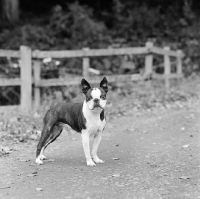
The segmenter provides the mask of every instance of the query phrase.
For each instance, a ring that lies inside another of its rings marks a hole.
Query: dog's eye
[[[91,99],[91,97],[86,97],[86,101],[92,100]]]
[[[104,96],[99,97],[104,100],[107,98]]]

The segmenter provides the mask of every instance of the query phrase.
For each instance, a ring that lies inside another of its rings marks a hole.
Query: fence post
[[[31,112],[32,104],[32,54],[31,48],[26,46],[20,46],[20,50],[21,68],[21,110],[28,113],[30,110]]]
[[[152,74],[153,68],[153,55],[151,52],[149,55],[148,53],[145,57],[145,71],[144,73],[146,79],[147,77],[150,81],[150,79]],[[150,49],[153,47],[153,43],[151,42],[146,42],[146,46],[149,50]],[[147,83],[149,87],[151,84],[151,82],[149,81],[150,82]]]
[[[181,50],[177,50],[177,55],[178,53],[177,60],[177,74],[181,76],[182,74],[182,51]]]
[[[89,57],[83,57],[83,77],[87,79],[89,79],[89,74],[90,62]],[[87,52],[88,50],[89,52],[89,48],[83,48],[83,50]]]
[[[41,62],[39,60],[35,60],[37,61],[34,61],[34,66],[33,64],[34,68],[33,67],[34,71],[34,107],[35,109],[39,108],[40,104],[40,88],[37,83],[40,82],[41,78]]]
[[[169,55],[165,54],[164,57],[164,68],[165,82],[165,86],[166,90],[168,90],[170,86],[169,76],[171,72],[171,68],[170,59]],[[170,49],[170,47],[169,46],[165,46],[164,49],[165,51],[169,51]]]

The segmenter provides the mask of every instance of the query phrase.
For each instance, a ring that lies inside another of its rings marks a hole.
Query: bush
[[[173,49],[181,49],[185,52],[184,69],[186,76],[190,75],[194,71],[200,71],[200,42],[200,29],[198,13],[194,12],[195,8],[186,1],[176,0],[178,1],[164,0],[160,1],[156,0],[150,2],[146,0],[126,1],[114,0],[107,5],[111,6],[102,10],[95,8],[95,12],[90,8],[86,6],[80,5],[78,3],[68,4],[66,8],[62,7],[58,5],[53,8],[49,17],[45,16],[41,19],[37,16],[23,20],[15,26],[0,22],[0,48],[9,49],[19,49],[19,45],[26,45],[30,46],[34,49],[46,50],[55,49],[80,49],[85,47],[94,48],[106,48],[111,45],[115,47],[130,46],[140,46],[144,45],[146,41],[150,39],[154,41],[155,45],[162,46],[168,45]],[[109,73],[117,71],[121,62],[121,58],[110,58],[106,59],[93,61],[94,67],[100,66],[101,69],[105,63]],[[82,64],[78,61],[73,61],[72,66]]]
[[[1,48],[19,49],[20,45],[27,45],[34,49],[38,49],[42,50],[47,49],[78,49],[89,46],[92,48],[96,48],[100,45],[101,47],[104,46],[103,36],[106,30],[104,24],[95,20],[93,15],[92,10],[85,6],[81,6],[76,3],[69,5],[67,10],[63,10],[61,6],[56,6],[53,8],[51,16],[48,23],[44,25],[38,24],[33,25],[29,23],[16,28],[12,31],[4,30],[0,35],[0,44]],[[102,45],[99,44],[102,43]]]

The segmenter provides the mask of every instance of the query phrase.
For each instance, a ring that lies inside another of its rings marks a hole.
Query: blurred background
[[[25,45],[29,46],[33,49],[46,50],[62,50],[81,49],[86,47],[99,49],[112,47],[112,48],[144,46],[147,41],[153,42],[155,46],[163,47],[168,46],[173,50],[181,49],[184,53],[183,64],[183,70],[184,76],[190,83],[196,78],[197,80],[200,69],[200,1],[196,0],[154,0],[150,1],[146,0],[113,0],[109,1],[103,0],[33,0],[0,0],[0,49],[6,49],[19,50],[21,45]],[[110,74],[141,73],[144,66],[144,56],[113,56],[111,57],[103,57],[91,58],[90,64],[92,68],[106,75]],[[81,69],[82,59],[75,59],[69,59],[57,60],[47,59],[43,61],[42,78],[52,78],[69,75],[82,75]],[[77,97],[80,90],[75,87],[56,87],[43,90],[43,101],[50,101],[58,97],[70,101]],[[18,77],[20,72],[18,60],[9,58],[0,58],[0,78],[9,78]],[[1,105],[14,104],[19,104],[20,87],[1,87]],[[141,92],[140,86],[134,86],[129,83],[125,86],[117,85],[112,85],[112,88],[120,95],[125,96],[135,93],[135,88]],[[158,67],[155,70],[159,73],[163,73],[163,68],[158,66],[163,62],[161,58],[154,56],[154,63]],[[188,90],[180,93],[180,89],[175,89],[176,94],[182,99],[188,94]],[[123,67],[124,60],[128,61],[131,67]],[[163,99],[167,98],[165,92]],[[193,84],[197,84],[195,79]],[[155,83],[158,88],[159,83]],[[197,95],[195,90],[193,95]],[[157,90],[154,86],[153,91]],[[164,92],[162,88],[160,90]]]

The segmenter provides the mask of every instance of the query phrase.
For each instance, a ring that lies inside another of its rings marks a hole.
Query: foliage
[[[64,38],[64,43],[60,44],[65,48],[76,48],[80,49],[81,48],[90,46],[91,47],[96,47],[95,44],[99,43],[101,40],[102,35],[105,29],[103,23],[98,22],[93,19],[93,15],[92,10],[76,3],[74,4],[69,5],[68,9],[70,10],[64,12],[60,6],[56,6],[54,9],[52,17],[51,17],[49,26],[52,31],[54,32],[53,35],[57,38]]]
[[[151,87],[147,86],[145,82],[128,82],[125,84],[109,84],[108,101],[108,105],[106,109],[107,117],[108,120],[125,115],[147,114],[149,112],[153,113],[161,110],[180,109],[194,106],[198,108],[200,100],[200,81],[198,76],[194,75],[179,82],[175,81],[171,82],[173,86],[166,92],[164,86],[161,82],[153,81]],[[55,87],[47,88],[43,91],[42,106],[40,110],[31,112],[29,116],[20,114],[16,112],[5,112],[0,115],[0,141],[7,141],[24,142],[30,139],[36,140],[40,137],[42,125],[42,119],[45,113],[53,103],[57,103],[61,101],[72,102],[81,102],[84,98],[80,87],[69,86],[67,87]]]
[[[0,46],[3,48],[19,49],[19,45],[26,45],[30,46],[34,49],[78,49],[89,46],[95,48],[101,41],[105,28],[103,24],[94,20],[92,10],[86,7],[80,5],[76,3],[69,5],[67,10],[63,11],[61,6],[56,6],[53,10],[50,18],[47,24],[43,25],[39,24],[25,24],[20,27],[16,27],[13,31],[3,30],[0,34]],[[9,36],[9,40],[5,39]]]
[[[50,15],[44,15],[40,18],[36,16],[32,17],[22,13],[23,17],[19,23],[9,25],[0,20],[0,48],[11,49],[19,49],[19,45],[28,45],[35,49],[80,49],[85,47],[94,48],[101,48],[127,46],[143,46],[147,40],[152,40],[156,45],[161,46],[167,45],[174,49],[181,49],[185,52],[184,67],[184,71],[187,76],[194,71],[199,71],[200,60],[199,56],[200,42],[200,36],[199,32],[200,28],[198,9],[194,6],[199,4],[195,1],[181,0],[173,1],[169,0],[165,1],[161,1],[155,0],[150,2],[146,0],[138,1],[140,0],[132,1],[128,0],[124,1],[118,0],[114,0],[103,7],[103,2],[99,2],[99,7],[92,6],[91,2],[88,2],[88,6],[82,5],[78,3],[73,3],[60,6],[59,4],[53,8]],[[117,71],[123,60],[120,58],[111,58],[105,59],[101,58],[92,62],[94,68],[105,69],[109,72]],[[71,60],[68,64],[73,68],[81,64],[79,60]]]

